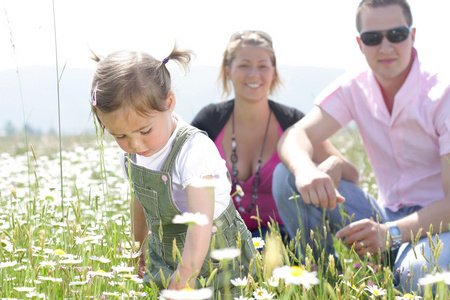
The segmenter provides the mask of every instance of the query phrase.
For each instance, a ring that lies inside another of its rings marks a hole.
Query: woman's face
[[[232,82],[235,94],[237,100],[242,100],[254,101],[263,99],[266,100],[273,81],[274,80],[275,68],[272,63],[269,53],[263,48],[256,46],[247,46],[249,45],[236,49],[234,60],[228,68],[226,74],[228,79]]]

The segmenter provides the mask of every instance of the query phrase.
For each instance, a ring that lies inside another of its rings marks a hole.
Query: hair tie
[[[165,64],[170,60],[167,58],[165,58],[161,61]]]
[[[95,88],[94,87],[93,98],[92,105],[95,106],[97,105],[97,95],[98,83],[97,81]]]

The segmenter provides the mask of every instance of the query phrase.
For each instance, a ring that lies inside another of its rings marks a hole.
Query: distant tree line
[[[3,129],[0,129],[0,136],[13,136],[24,132],[24,127],[18,128],[9,120],[8,120],[3,127]],[[38,135],[42,134],[42,130],[37,128],[32,127],[31,125],[27,124],[26,129],[28,134],[33,135]],[[54,130],[50,131],[53,132],[53,131]]]

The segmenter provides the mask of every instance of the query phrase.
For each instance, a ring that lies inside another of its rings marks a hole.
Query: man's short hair
[[[363,10],[367,8],[371,8],[382,7],[392,5],[397,5],[401,6],[404,15],[408,26],[411,28],[413,21],[411,10],[409,5],[406,0],[362,0],[359,5],[357,10],[356,17],[356,27],[358,32],[360,33],[362,29],[361,18],[361,14]]]

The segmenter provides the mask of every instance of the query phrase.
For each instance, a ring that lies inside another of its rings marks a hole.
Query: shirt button
[[[214,224],[212,227],[212,231],[213,233],[217,232],[217,228]]]

